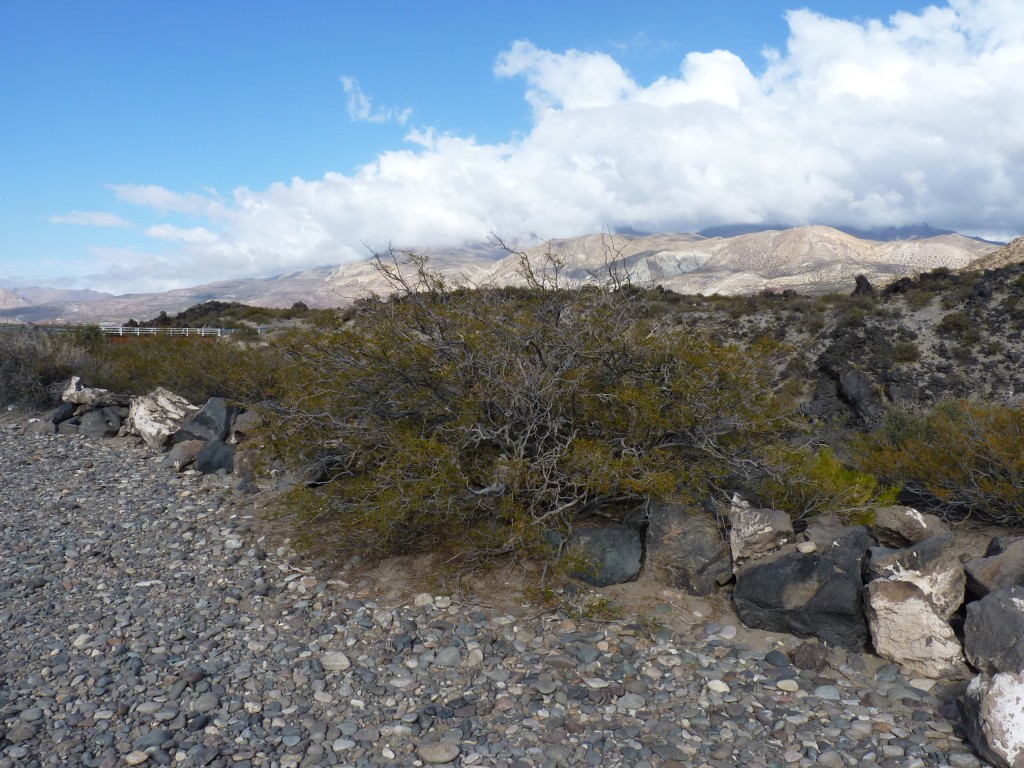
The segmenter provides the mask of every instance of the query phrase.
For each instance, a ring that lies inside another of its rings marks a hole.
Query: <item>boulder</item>
[[[640,573],[643,550],[639,530],[625,525],[612,525],[606,527],[582,530],[573,534],[569,541],[569,552],[574,555],[578,553],[586,560],[586,564],[572,570],[569,575],[597,587],[633,581]]]
[[[234,443],[238,443],[248,439],[257,428],[263,424],[263,418],[258,412],[251,410],[245,410],[235,416],[230,429],[230,436],[228,442]]]
[[[212,441],[205,444],[195,457],[194,468],[204,474],[212,474],[222,470],[228,473],[233,472],[235,447],[220,441]]]
[[[185,399],[162,388],[157,388],[148,395],[133,399],[124,426],[125,433],[138,435],[149,445],[158,450],[164,447],[173,434],[177,432],[181,423],[195,412],[196,408]]]
[[[899,506],[892,506],[875,509],[875,522],[872,527],[874,536],[881,545],[900,549],[933,537],[946,535],[950,533],[948,526],[935,515],[921,513],[911,507]]]
[[[869,376],[859,369],[849,367],[840,371],[838,377],[839,391],[841,396],[853,405],[857,414],[865,424],[876,424],[880,422],[885,412],[885,407],[880,397],[874,382]]]
[[[129,400],[128,396],[113,393],[105,389],[84,387],[79,376],[73,376],[63,392],[61,398],[64,403],[93,406],[112,405],[126,405]]]
[[[79,423],[80,419],[75,418],[60,422],[62,423],[57,424],[57,434],[68,435],[76,435],[79,431]]]
[[[996,768],[1024,768],[1024,707],[1020,706],[1024,698],[1024,673],[1000,673],[990,677],[981,674],[974,678],[958,703],[964,727],[971,743],[982,758]]]
[[[733,597],[740,618],[747,626],[805,637],[817,637],[829,644],[857,650],[862,649],[869,636],[863,612],[862,569],[867,550],[872,541],[865,526],[853,526],[848,533],[812,553],[801,553],[794,544],[763,559],[744,564],[739,571]]]
[[[728,514],[730,523],[729,542],[735,570],[743,560],[760,557],[777,549],[794,538],[794,530],[789,516],[784,512],[772,509],[754,509],[734,504]]]
[[[163,459],[163,463],[179,472],[183,472],[194,461],[196,457],[206,444],[203,440],[188,440],[176,444],[168,452]]]
[[[967,591],[978,599],[995,590],[1013,586],[1024,586],[1024,537],[1004,544],[998,553],[986,557],[973,559],[966,563],[964,567],[967,581]]]
[[[1024,673],[1024,588],[1014,586],[993,591],[980,600],[968,604],[964,629],[964,648],[968,660],[978,671],[989,674],[1001,672]]]
[[[910,581],[884,580],[879,579],[869,583],[865,589],[865,613],[876,653],[897,664],[910,675],[931,678],[952,678],[964,676],[967,672],[961,646],[947,620],[939,615],[922,589]]]
[[[74,403],[63,403],[47,414],[45,419],[52,423],[59,424],[73,417],[75,414],[77,407]]]
[[[940,617],[948,620],[963,603],[966,581],[963,567],[952,547],[954,543],[952,533],[924,540],[913,546],[898,550],[876,547],[869,550],[867,573],[869,579],[910,582],[917,585]]]
[[[48,419],[31,418],[25,429],[26,433],[33,434],[43,434],[49,435],[57,433],[57,425]]]
[[[209,399],[199,411],[183,422],[171,441],[176,443],[188,440],[223,441],[227,438],[236,409],[228,404],[224,397],[215,397]]]
[[[843,522],[836,516],[832,514],[822,514],[811,519],[802,535],[806,540],[814,543],[817,549],[827,550],[848,536],[852,535],[859,538],[863,534],[867,534],[867,543],[869,547],[875,543],[866,527],[858,525],[849,525]]]
[[[702,510],[680,504],[651,502],[647,516],[645,573],[649,573],[656,581],[696,596],[707,596],[732,579],[732,565],[727,541],[715,520]]]
[[[122,422],[116,411],[109,406],[88,411],[82,416],[78,426],[77,433],[90,438],[107,438],[116,436],[119,432]]]

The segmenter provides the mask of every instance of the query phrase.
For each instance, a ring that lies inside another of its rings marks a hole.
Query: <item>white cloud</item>
[[[47,220],[54,223],[101,227],[127,228],[133,226],[130,222],[118,215],[109,212],[87,211],[79,211],[75,210],[68,213],[48,216]]]
[[[350,76],[340,76],[340,80],[347,97],[347,112],[350,119],[357,122],[373,122],[377,123],[396,122],[403,125],[407,122],[412,113],[412,108],[397,109],[393,108],[374,108],[372,99],[362,89],[357,79]]]
[[[690,231],[714,224],[748,222],[836,223],[870,227],[924,222],[968,232],[1017,234],[1024,228],[1024,20],[1020,0],[952,0],[950,5],[863,23],[838,20],[805,10],[789,13],[790,36],[784,51],[766,51],[766,69],[756,76],[739,57],[725,50],[689,53],[678,70],[648,84],[638,83],[607,53],[551,52],[519,40],[498,56],[494,72],[502,78],[522,78],[534,120],[529,131],[496,145],[418,127],[407,134],[405,147],[384,152],[356,172],[276,183],[265,190],[238,189],[224,201],[215,194],[179,193],[155,186],[117,185],[119,200],[202,218],[204,226],[186,231],[161,225],[148,231],[155,237],[179,242],[182,251],[172,263],[190,279],[265,274],[365,257],[365,244],[433,246],[483,239],[492,231],[510,239],[570,236],[628,224],[638,229]],[[376,109],[351,77],[345,82],[354,119],[397,119],[405,113]]]

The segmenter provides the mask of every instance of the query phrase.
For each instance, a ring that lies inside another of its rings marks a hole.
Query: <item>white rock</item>
[[[1016,673],[1000,673],[989,678],[982,675],[975,677],[969,685],[962,701],[963,720],[971,742],[979,754],[996,768],[1020,768],[1024,763],[1024,708],[1021,704],[1024,699],[1024,672]]]
[[[734,504],[729,515],[730,525],[729,540],[735,569],[741,560],[762,556],[780,547],[792,538],[794,534],[791,520],[785,512],[771,509],[750,509]]]
[[[330,651],[324,653],[321,657],[321,664],[326,671],[343,671],[351,668],[351,662],[347,656],[343,653],[338,651]]]
[[[150,446],[157,449],[162,449],[169,439],[179,428],[182,422],[199,410],[185,399],[162,388],[157,388],[147,396],[134,398],[131,403],[128,417],[124,423],[125,433],[139,435]]]
[[[948,622],[939,615],[923,591],[916,585],[907,581],[876,580],[869,583],[865,589],[865,611],[875,650],[881,656],[897,664],[911,674],[921,677],[935,679],[961,676],[966,670],[962,648]]]
[[[707,689],[713,692],[724,694],[730,691],[729,685],[720,680],[712,679],[707,682]]]
[[[145,751],[135,750],[126,755],[124,758],[126,764],[132,766],[140,765],[148,760],[149,756]]]
[[[801,553],[805,554],[809,554],[815,552],[818,548],[817,544],[812,541],[807,541],[805,542],[801,542],[797,544],[797,550]]]

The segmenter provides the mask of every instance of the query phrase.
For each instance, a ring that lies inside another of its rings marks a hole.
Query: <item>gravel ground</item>
[[[376,766],[440,764],[491,766],[929,766],[972,768],[980,764],[960,737],[950,690],[907,679],[872,657],[832,650],[822,671],[809,670],[796,641],[760,647],[732,624],[700,624],[691,632],[653,638],[629,623],[574,622],[558,614],[516,615],[426,592],[406,601],[373,600],[304,567],[288,550],[262,551],[253,510],[233,500],[223,479],[175,474],[130,440],[28,435],[15,423],[0,426],[0,768],[11,766]]]

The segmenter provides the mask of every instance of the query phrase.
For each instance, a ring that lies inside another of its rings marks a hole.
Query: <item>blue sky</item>
[[[324,2],[64,2],[0,0],[0,286],[62,285],[122,292],[164,289],[231,277],[274,274],[356,258],[385,245],[433,247],[485,239],[491,231],[518,241],[583,234],[605,228],[693,230],[720,223],[784,221],[875,226],[921,223],[1006,239],[1024,230],[1024,119],[1024,4],[1016,0],[954,0],[936,4],[859,0],[676,2],[484,2],[384,3]]]

